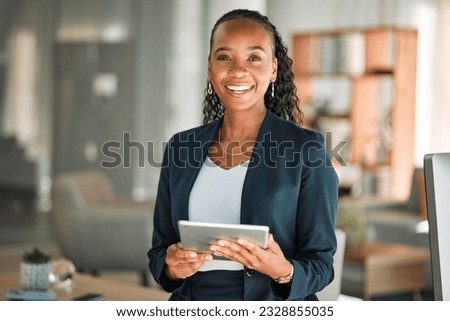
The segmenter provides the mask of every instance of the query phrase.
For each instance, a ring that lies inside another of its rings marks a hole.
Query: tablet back
[[[200,253],[211,253],[210,245],[216,244],[219,239],[235,241],[239,238],[245,239],[254,242],[263,248],[267,247],[269,227],[260,225],[234,224],[208,223],[202,222],[196,222],[181,220],[178,223],[181,241],[184,249],[193,250]]]

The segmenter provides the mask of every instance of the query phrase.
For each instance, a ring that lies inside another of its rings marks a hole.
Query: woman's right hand
[[[184,279],[191,276],[196,273],[206,260],[207,261],[212,260],[212,255],[208,254],[201,254],[194,251],[186,250],[183,249],[180,241],[179,243],[170,245],[166,252],[166,257],[165,264],[166,262],[165,272],[168,278],[172,280]]]

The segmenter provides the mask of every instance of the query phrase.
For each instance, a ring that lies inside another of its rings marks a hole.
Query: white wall
[[[450,82],[450,65],[448,61],[450,50],[450,0],[438,0],[436,23],[435,49],[434,54],[431,58],[433,65],[433,78],[430,86],[433,90],[432,102],[431,107],[428,112],[431,116],[431,122],[429,119],[427,124],[432,129],[426,132],[430,134],[425,141],[425,152],[429,153],[434,152],[450,152],[450,92],[449,88]],[[426,142],[432,142],[431,146],[427,146]],[[430,107],[430,105],[427,101],[427,106]]]

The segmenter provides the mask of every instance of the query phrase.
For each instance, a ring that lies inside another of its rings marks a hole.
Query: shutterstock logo
[[[262,162],[268,167],[274,168],[280,166],[294,168],[301,165],[311,167],[332,166],[324,157],[324,151],[328,155],[328,159],[336,162],[341,166],[348,166],[341,153],[348,141],[339,141],[336,145],[332,145],[332,132],[325,133],[325,145],[315,140],[305,142],[301,145],[291,140],[279,141],[272,139],[272,135],[269,131],[261,141],[231,142],[226,148],[233,151],[228,157],[237,157],[240,153],[252,150],[251,161],[252,166],[256,166]],[[102,146],[102,152],[103,158],[101,164],[103,168],[115,168],[119,167],[128,168],[135,166],[139,168],[149,167],[164,167],[162,159],[155,159],[156,155],[162,157],[167,141],[157,144],[152,141],[143,142],[132,140],[130,132],[123,132],[122,141],[107,141]],[[195,138],[195,133],[192,133],[182,139],[170,142],[167,150],[173,165],[182,168],[188,167],[203,166],[203,154],[212,142],[203,142]],[[136,155],[136,160],[133,164],[132,155]]]
[[[128,168],[132,168],[132,157],[133,151],[137,158],[137,164],[133,165],[139,168],[143,168],[147,166],[156,167],[161,167],[162,161],[154,159],[156,154],[155,142],[151,141],[146,142],[145,144],[139,141],[131,140],[131,132],[124,132],[122,136],[122,141],[107,141],[102,146],[102,154],[104,158],[101,163],[101,167],[110,169],[119,167]],[[163,142],[159,148],[160,154],[161,156],[166,143]]]
[[[332,132],[326,132],[325,135],[325,146],[329,159],[332,160],[336,161],[340,166],[348,166],[348,165],[345,160],[341,154],[342,151],[345,146],[348,142],[348,140],[339,141],[336,145],[333,146]]]

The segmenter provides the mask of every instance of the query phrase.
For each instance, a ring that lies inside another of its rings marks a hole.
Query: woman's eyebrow
[[[264,52],[264,53],[266,52],[263,47],[259,46],[255,45],[257,46],[251,46],[246,49],[251,50],[260,50]]]
[[[226,51],[232,51],[232,48],[228,47],[219,47],[213,52]]]
[[[263,47],[256,45],[255,46],[251,46],[247,47],[247,50],[253,51],[254,50],[260,50],[264,52],[266,52]],[[233,49],[229,47],[219,47],[213,52],[226,51],[232,51]]]

